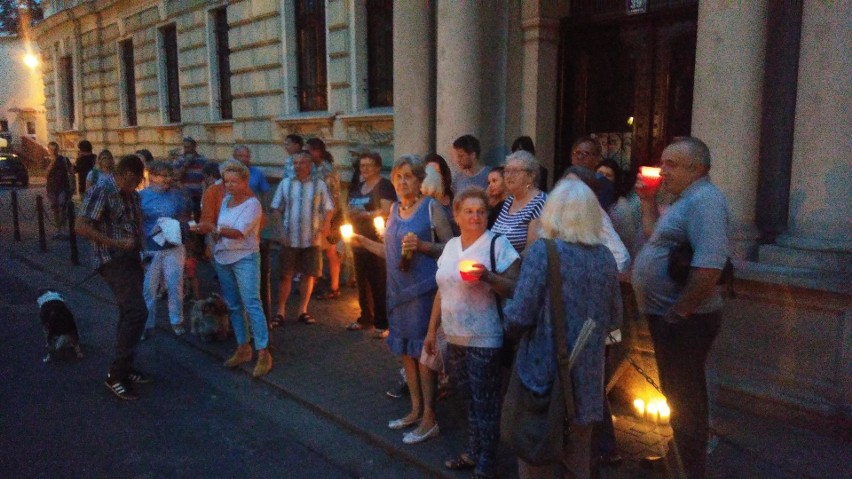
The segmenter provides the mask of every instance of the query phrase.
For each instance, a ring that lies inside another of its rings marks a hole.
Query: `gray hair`
[[[411,169],[413,174],[421,182],[425,179],[426,175],[425,167],[419,155],[413,154],[403,154],[394,162],[391,173],[392,178],[401,167],[408,165]]]
[[[232,151],[235,155],[238,151],[244,150],[250,153],[250,149],[244,144],[235,144]]]
[[[679,137],[675,137],[669,147],[675,146],[685,148],[687,156],[689,156],[694,163],[697,163],[703,166],[709,171],[711,166],[711,154],[708,146],[701,140],[697,138],[688,136],[681,136]]]
[[[250,174],[249,169],[241,162],[233,159],[229,159],[220,164],[220,171],[223,178],[226,173],[233,173],[237,174],[240,178],[244,180],[248,180]]]
[[[525,150],[518,150],[511,153],[506,157],[505,163],[507,164],[511,161],[518,161],[523,164],[523,168],[532,174],[534,184],[537,180],[540,168],[539,162],[533,154]]]
[[[563,179],[558,182],[554,188],[548,195],[540,217],[540,235],[545,238],[557,238],[567,242],[589,245],[603,244],[602,231],[604,213],[595,195],[587,185],[580,180],[572,179]]]

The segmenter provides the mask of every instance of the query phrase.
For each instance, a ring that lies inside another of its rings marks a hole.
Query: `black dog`
[[[48,289],[40,290],[37,302],[40,308],[40,319],[46,339],[47,353],[42,362],[48,362],[52,360],[56,352],[64,347],[69,346],[73,348],[77,358],[83,357],[80,347],[77,326],[73,315],[58,292]]]

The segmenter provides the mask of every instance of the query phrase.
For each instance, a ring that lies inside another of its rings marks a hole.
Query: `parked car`
[[[0,153],[0,183],[8,183],[25,187],[29,186],[29,176],[26,166],[20,160],[18,155],[10,153]]]

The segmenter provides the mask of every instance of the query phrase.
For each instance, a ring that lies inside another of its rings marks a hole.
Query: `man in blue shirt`
[[[261,204],[265,204],[264,195],[270,188],[262,170],[255,166],[251,166],[251,153],[248,147],[242,144],[238,144],[234,146],[232,155],[234,159],[244,164],[249,170],[249,187],[261,202]]]
[[[662,217],[656,203],[656,188],[638,184],[637,190],[641,203],[643,229],[649,239],[636,258],[633,271],[633,282],[640,311],[647,320],[654,345],[662,389],[670,405],[673,440],[665,461],[677,477],[699,479],[705,476],[709,415],[704,363],[720,327],[722,301],[717,283],[728,257],[728,204],[723,194],[708,178],[711,160],[709,148],[700,140],[690,137],[678,137],[663,151],[661,159],[662,187],[677,198]],[[693,252],[686,281],[673,278],[669,264],[672,250],[688,244]],[[642,463],[648,465],[663,462],[660,458],[648,458]]]

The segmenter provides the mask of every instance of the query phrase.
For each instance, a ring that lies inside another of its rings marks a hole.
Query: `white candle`
[[[380,216],[378,216],[373,219],[373,224],[375,228],[376,232],[379,236],[383,236],[385,228],[385,225],[384,218]]]
[[[641,398],[637,398],[633,401],[634,411],[636,418],[643,419],[645,415],[645,402]]]
[[[353,234],[353,228],[351,224],[343,224],[345,225],[341,225],[340,229],[341,235],[343,239],[347,243],[351,241]]]

